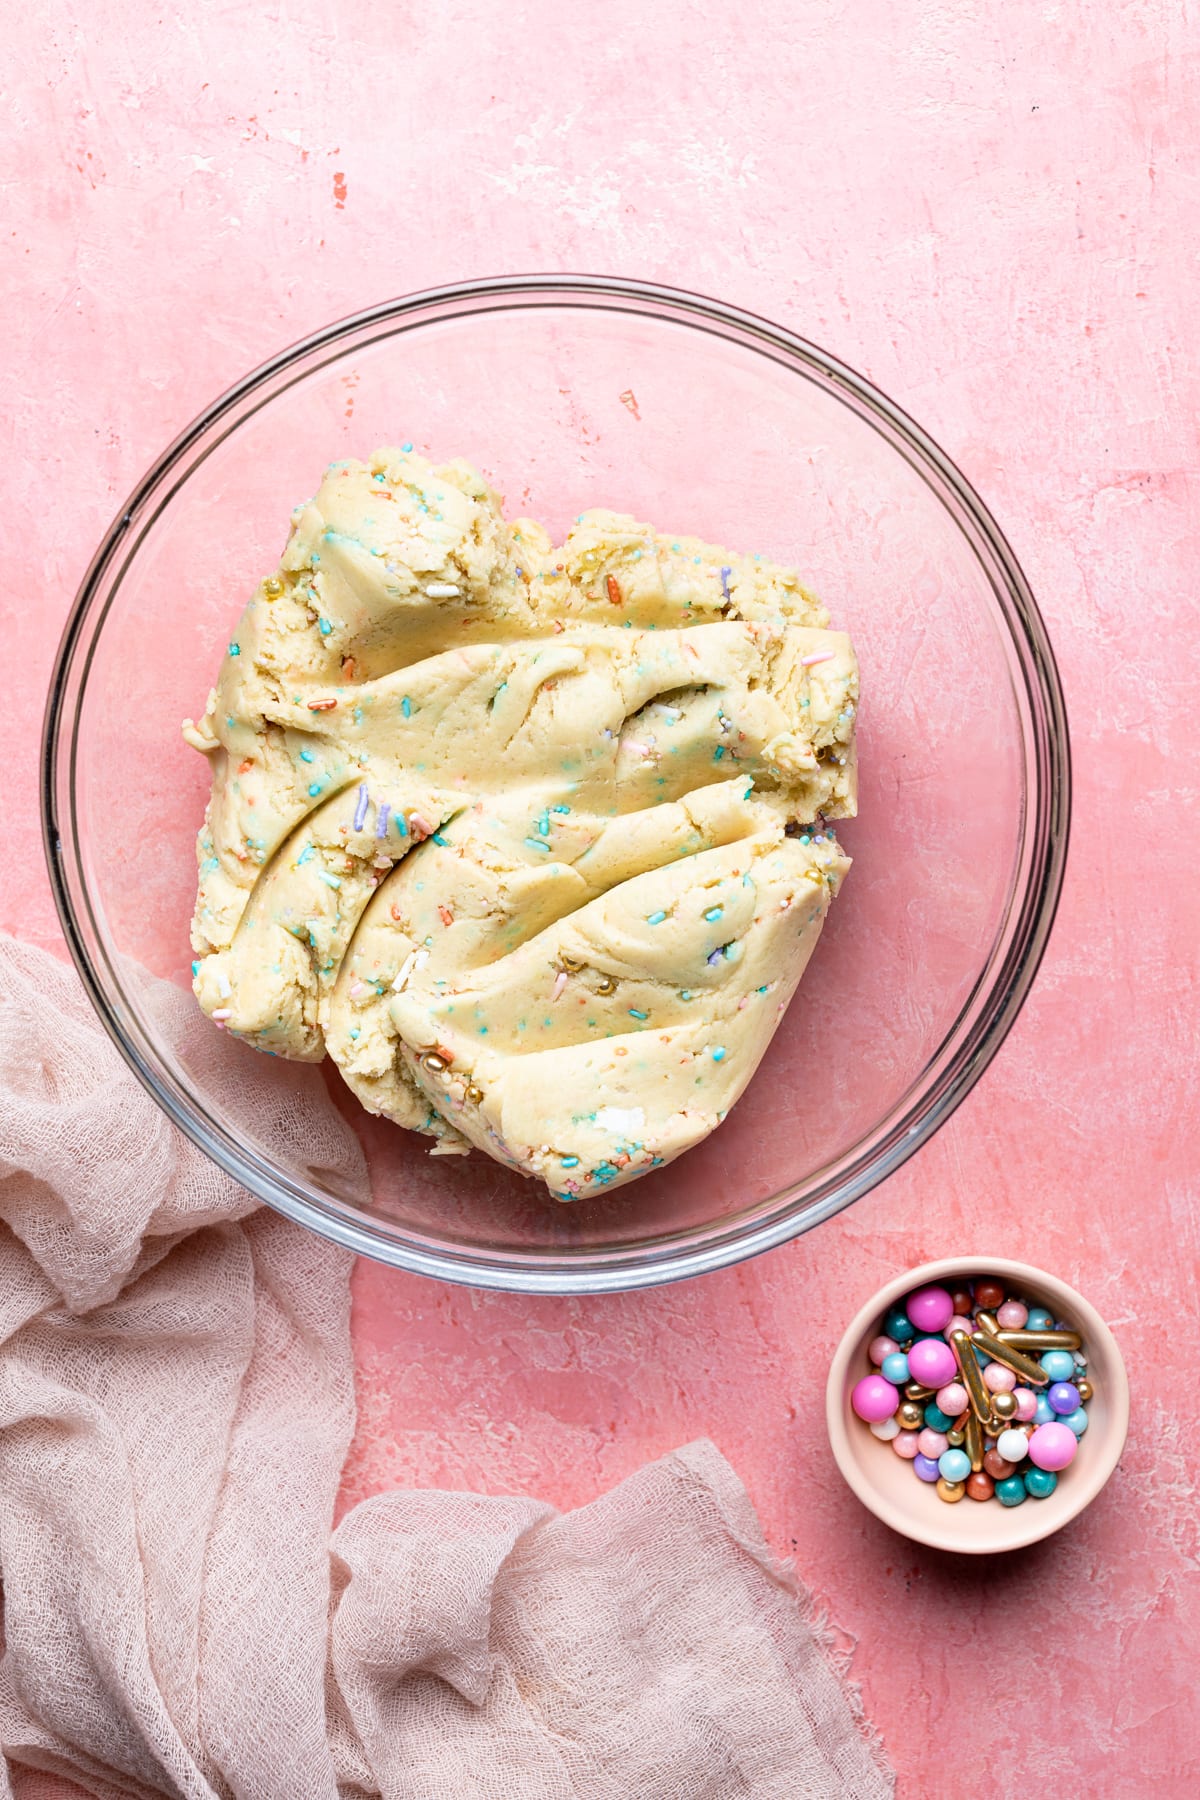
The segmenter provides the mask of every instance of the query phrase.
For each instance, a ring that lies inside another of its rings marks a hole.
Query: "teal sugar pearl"
[[[926,1406],[924,1412],[924,1424],[937,1432],[946,1432],[954,1426],[954,1419],[937,1406],[935,1402],[930,1401]]]
[[[1022,1477],[1027,1495],[1037,1499],[1043,1499],[1050,1496],[1056,1489],[1058,1478],[1054,1472],[1031,1466],[1024,1473]]]
[[[912,1341],[914,1334],[913,1326],[902,1309],[889,1310],[883,1322],[882,1333],[901,1345]]]
[[[1063,1350],[1048,1350],[1041,1355],[1041,1365],[1052,1382],[1066,1382],[1071,1380],[1075,1369],[1074,1357],[1070,1352]]]
[[[1042,1308],[1032,1307],[1029,1312],[1026,1329],[1031,1330],[1049,1330],[1053,1328],[1053,1315],[1048,1311]]]
[[[1054,1421],[1057,1417],[1043,1391],[1036,1396],[1034,1423],[1038,1425]]]
[[[1023,1477],[1011,1476],[997,1482],[994,1490],[996,1498],[1006,1507],[1014,1507],[1023,1503],[1027,1497],[1027,1492]]]
[[[1088,1416],[1086,1410],[1081,1406],[1073,1412],[1060,1418],[1060,1422],[1066,1425],[1078,1439],[1086,1432],[1088,1425]]]
[[[971,1470],[970,1458],[963,1449],[949,1448],[938,1458],[938,1469],[940,1474],[946,1481],[956,1483],[965,1481]]]
[[[881,1373],[886,1380],[901,1388],[909,1379],[908,1359],[904,1353],[897,1351],[885,1357],[881,1366]]]

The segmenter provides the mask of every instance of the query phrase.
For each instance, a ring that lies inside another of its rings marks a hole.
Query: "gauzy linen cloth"
[[[432,1492],[383,1493],[358,1505],[333,1529],[335,1498],[355,1419],[347,1255],[257,1205],[169,1124],[108,1044],[72,971],[45,954],[0,937],[0,1543],[5,1641],[0,1674],[0,1792],[29,1800],[81,1790],[95,1796],[237,1796],[241,1800],[717,1800],[889,1795],[892,1783],[783,1571],[772,1562],[745,1491],[711,1444],[693,1444],[642,1470],[604,1497],[564,1517],[540,1500]],[[313,1072],[298,1068],[285,1090],[249,1055],[237,1079],[268,1143],[306,1134],[314,1162],[365,1183],[358,1145]],[[178,1027],[191,996],[154,982],[148,1002]]]

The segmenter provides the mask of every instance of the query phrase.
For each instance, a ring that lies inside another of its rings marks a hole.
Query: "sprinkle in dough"
[[[790,571],[600,509],[583,514],[558,548],[534,521],[505,522],[499,498],[466,462],[434,467],[413,452],[383,448],[368,461],[333,464],[314,499],[297,508],[279,570],[262,581],[240,620],[203,717],[183,733],[212,763],[212,793],[200,835],[194,992],[217,1025],[278,1056],[316,1062],[328,1051],[366,1108],[433,1137],[435,1154],[481,1149],[569,1200],[601,1192],[668,1162],[716,1128],[749,1082],[797,985],[849,865],[826,821],[855,813],[857,668],[850,642]]]

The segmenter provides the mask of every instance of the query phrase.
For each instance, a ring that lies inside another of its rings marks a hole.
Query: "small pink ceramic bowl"
[[[969,1554],[985,1554],[1021,1548],[1049,1536],[1081,1512],[1103,1488],[1120,1459],[1129,1426],[1129,1388],[1123,1360],[1114,1337],[1095,1308],[1065,1282],[1031,1266],[1001,1258],[959,1257],[922,1265],[893,1279],[862,1307],[843,1336],[829,1370],[826,1399],[827,1428],[836,1462],[855,1495],[883,1522],[908,1538],[941,1549]],[[1080,1441],[1076,1457],[1051,1496],[1009,1509],[994,1500],[948,1504],[851,1411],[850,1396],[855,1383],[872,1368],[866,1351],[886,1310],[914,1290],[932,1284],[947,1285],[993,1275],[1012,1293],[1043,1306],[1081,1332],[1095,1397],[1088,1403],[1089,1428]]]

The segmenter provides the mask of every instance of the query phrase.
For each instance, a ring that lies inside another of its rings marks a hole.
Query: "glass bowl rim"
[[[261,363],[206,407],[155,460],[109,526],[78,588],[59,643],[45,711],[41,751],[42,830],[51,886],[67,946],[102,1023],[127,1064],[171,1120],[214,1162],[261,1201],[345,1248],[397,1267],[466,1286],[528,1293],[575,1294],[625,1291],[672,1282],[740,1262],[802,1234],[869,1192],[926,1143],[984,1073],[1016,1019],[1044,954],[1061,894],[1069,835],[1071,770],[1065,701],[1049,638],[1024,573],[994,518],[964,476],[929,434],[859,372],[797,334],[743,309],[684,290],[622,277],[552,273],[496,277],[431,288],[383,302],[323,327]],[[123,990],[94,922],[80,854],[74,786],[78,706],[91,657],[123,571],[108,585],[130,532],[158,496],[160,510],[173,496],[172,476],[193,448],[233,414],[218,443],[250,415],[237,409],[257,394],[266,405],[281,379],[336,345],[425,311],[442,320],[484,310],[554,305],[638,313],[704,330],[749,347],[818,382],[874,427],[927,483],[970,544],[988,579],[1024,686],[1017,690],[1025,727],[1022,877],[1013,884],[1002,926],[970,995],[922,1071],[897,1102],[883,1140],[854,1161],[862,1139],[840,1158],[834,1173],[803,1200],[788,1188],[763,1203],[772,1213],[755,1224],[692,1228],[702,1241],[564,1253],[467,1251],[393,1227],[379,1233],[357,1209],[330,1198],[322,1206],[202,1115],[193,1095],[158,1065],[153,1046],[123,1003]],[[982,993],[985,1000],[964,1031],[961,1025]]]

